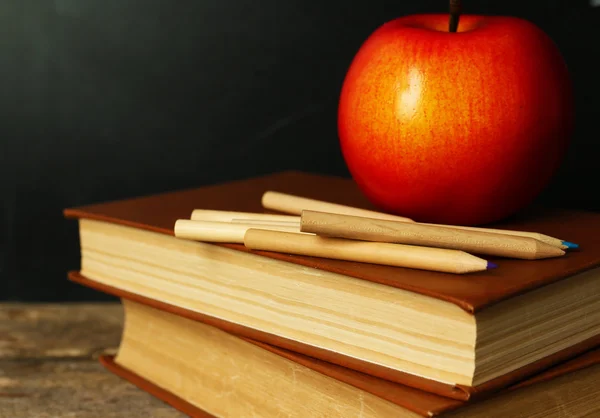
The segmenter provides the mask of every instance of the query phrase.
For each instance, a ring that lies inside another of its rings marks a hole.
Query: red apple
[[[463,15],[456,33],[448,31],[448,15],[415,15],[396,19],[378,28],[360,48],[349,69],[343,85],[339,104],[338,125],[341,149],[349,170],[363,193],[381,209],[420,221],[462,225],[475,225],[499,220],[512,214],[530,203],[548,183],[560,163],[568,145],[572,128],[573,110],[570,81],[565,64],[557,48],[548,36],[533,24],[519,18]]]

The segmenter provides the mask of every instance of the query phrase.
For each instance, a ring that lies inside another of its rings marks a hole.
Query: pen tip
[[[494,269],[498,267],[498,265],[494,263],[488,261],[487,263],[487,267],[488,271],[490,269]]]
[[[579,248],[579,245],[577,244],[566,241],[562,241],[562,244],[568,248],[569,249],[574,249]]]

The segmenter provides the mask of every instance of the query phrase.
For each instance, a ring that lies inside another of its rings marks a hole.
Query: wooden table
[[[137,417],[176,418],[185,417],[174,409],[108,372],[98,363],[97,358],[101,353],[114,352],[119,343],[123,320],[123,312],[119,303],[72,304],[0,304],[0,417],[21,418],[48,418],[53,417],[86,418]]]

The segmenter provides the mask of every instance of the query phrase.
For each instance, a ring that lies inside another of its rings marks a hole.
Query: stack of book
[[[79,220],[81,269],[69,273],[70,280],[122,298],[126,316],[122,340],[116,357],[102,357],[105,367],[191,416],[260,417],[579,417],[599,415],[600,339],[600,215],[588,212],[548,210],[530,211],[491,229],[444,227],[457,230],[435,236],[436,227],[373,211],[351,180],[293,172],[283,173],[195,189],[66,209],[65,216]],[[303,196],[306,208],[280,198],[275,205],[267,200],[277,197]],[[228,220],[209,220],[209,214],[228,215]],[[522,239],[493,241],[498,234]],[[323,204],[313,211],[308,199]]]

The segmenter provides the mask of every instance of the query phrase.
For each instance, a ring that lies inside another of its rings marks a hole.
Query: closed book
[[[460,275],[264,251],[251,251],[239,244],[194,242],[173,237],[175,220],[189,218],[194,209],[262,212],[261,197],[268,189],[358,207],[372,209],[351,180],[294,172],[282,173],[199,188],[66,209],[65,216],[79,220],[82,265],[77,277],[169,305],[192,317],[239,335],[409,386],[461,400],[501,388],[594,347],[600,340],[600,284],[598,267],[600,263],[600,215],[588,212],[549,210],[533,211],[492,227],[537,232],[579,243],[582,248],[555,259],[535,260],[492,259],[500,268],[484,272]]]
[[[596,383],[600,375],[600,351],[593,350],[511,387],[486,399],[465,402],[451,399],[380,379],[293,352],[229,334],[217,328],[124,298],[126,320],[121,345],[116,357],[108,356],[100,360],[108,369],[192,417],[244,417],[248,416],[275,417],[393,417],[397,418],[442,417],[468,418],[571,417],[594,416],[600,412],[599,396],[600,388]]]

